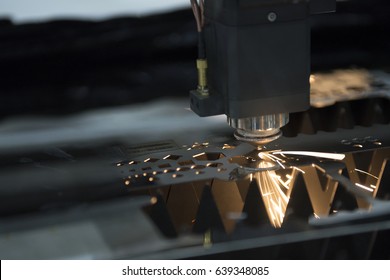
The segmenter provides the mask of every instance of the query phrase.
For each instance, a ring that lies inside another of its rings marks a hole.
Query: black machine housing
[[[310,104],[310,85],[309,81],[310,71],[310,32],[309,15],[330,12],[335,10],[335,0],[214,0],[205,2],[205,20],[204,35],[208,65],[207,79],[210,94],[205,96],[196,91],[192,91],[190,95],[192,110],[200,116],[207,116],[225,114],[231,118],[244,118],[265,115],[296,112],[307,110]]]

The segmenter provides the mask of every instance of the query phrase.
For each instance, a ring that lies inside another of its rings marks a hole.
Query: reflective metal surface
[[[243,118],[237,119],[228,117],[228,122],[230,126],[236,129],[236,131],[234,135],[237,140],[248,142],[256,145],[260,145],[265,144],[277,139],[281,136],[280,128],[284,126],[288,123],[289,119],[289,113],[281,113],[283,114],[268,115],[253,117]]]

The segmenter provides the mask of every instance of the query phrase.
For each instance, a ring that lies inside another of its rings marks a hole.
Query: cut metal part
[[[234,147],[226,145],[216,147],[209,143],[191,145],[193,146],[162,157],[163,154],[154,154],[145,159],[139,158],[128,163],[123,162],[118,165],[122,170],[130,165],[130,176],[125,178],[125,187],[135,190],[147,186],[148,189],[165,189],[167,206],[173,216],[181,216],[174,223],[177,229],[181,228],[179,220],[192,227],[190,220],[196,221],[194,228],[206,229],[217,225],[213,223],[206,226],[207,217],[195,217],[197,207],[216,208],[223,231],[229,234],[234,232],[235,224],[242,219],[246,220],[247,215],[253,215],[244,210],[249,202],[250,188],[257,188],[257,203],[264,204],[263,212],[267,214],[270,224],[276,228],[281,228],[286,218],[295,215],[304,208],[306,212],[306,219],[313,215],[317,219],[324,219],[345,211],[369,211],[370,207],[377,204],[376,196],[380,188],[382,193],[379,198],[383,200],[383,193],[389,193],[388,187],[381,182],[390,153],[390,149],[386,146],[376,150],[368,166],[362,170],[357,167],[360,162],[355,162],[352,155],[365,153],[359,150],[345,155],[340,154],[305,152],[261,151],[253,149],[244,155],[239,154],[250,149],[250,144],[240,144]],[[187,218],[183,218],[185,208],[170,205],[176,201],[185,201],[194,205]],[[211,199],[216,204],[203,206],[205,191],[209,188]],[[227,205],[233,205],[244,205],[231,213],[222,209]],[[309,205],[296,207],[306,195],[309,199]],[[226,215],[234,216],[235,222],[226,220]],[[325,223],[310,222],[314,226],[320,226]],[[381,205],[387,207],[390,212],[390,204]],[[175,160],[180,167],[176,168]],[[221,193],[225,193],[225,200]],[[359,221],[355,216],[354,221]],[[176,212],[180,209],[180,215]],[[359,178],[355,177],[358,172]]]
[[[368,213],[389,194],[388,181],[389,168],[386,163],[390,157],[388,125],[371,128],[357,128],[353,131],[340,130],[336,133],[319,132],[315,135],[301,135],[296,138],[282,138],[266,145],[260,151],[248,143],[228,141],[224,143],[212,142],[198,143],[175,150],[134,158],[134,161],[118,163],[123,173],[127,190],[147,189],[153,193],[160,191],[166,193],[165,202],[173,217],[180,216],[174,223],[179,236],[183,226],[181,222],[198,233],[211,234],[210,245],[221,240],[212,234],[221,231],[227,236],[233,236],[238,233],[242,223],[253,223],[257,225],[269,224],[276,229],[284,229],[295,217],[302,221],[310,219],[310,226],[317,227],[334,223],[325,221],[348,212]],[[374,215],[376,219],[385,219],[390,205],[384,202],[380,205],[383,211]],[[178,201],[186,201],[194,207],[190,212],[183,208],[169,205]],[[352,223],[361,223],[373,215],[363,215],[361,220],[353,215]],[[214,211],[213,220],[199,213]],[[225,207],[233,204],[237,206],[234,210]],[[320,152],[314,147],[322,147]],[[368,160],[362,161],[362,156]],[[319,218],[323,221],[316,223]],[[346,136],[352,137],[350,141]],[[300,147],[301,152],[295,148]]]

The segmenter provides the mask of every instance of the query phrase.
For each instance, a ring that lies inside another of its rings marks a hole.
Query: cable
[[[203,29],[205,21],[204,18],[204,0],[199,0],[199,2],[196,0],[190,0],[192,9],[194,14],[197,26],[198,36],[198,59],[206,59],[206,55],[204,39]]]

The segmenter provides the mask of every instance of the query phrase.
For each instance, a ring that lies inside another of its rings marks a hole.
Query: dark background
[[[196,86],[196,70],[194,66],[196,55],[196,37],[195,23],[192,13],[189,9],[140,18],[132,17],[125,17],[96,22],[92,21],[64,20],[18,25],[5,18],[0,21],[0,117],[24,114],[66,114],[99,107],[123,105],[147,101],[161,96],[186,97],[189,90]],[[322,15],[312,17],[312,71],[327,71],[335,68],[358,67],[390,69],[390,3],[386,0],[354,0],[337,3],[337,13]]]

